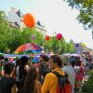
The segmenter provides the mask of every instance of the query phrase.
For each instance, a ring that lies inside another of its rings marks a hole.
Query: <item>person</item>
[[[76,80],[75,80],[77,87],[76,85],[75,91],[81,91],[82,81],[84,80],[85,74],[85,69],[83,63],[80,59],[78,59],[75,66],[74,65],[75,77]]]
[[[46,55],[40,55],[39,62],[40,62],[39,67],[39,72],[40,76],[39,79],[42,84],[44,79],[46,75],[46,74],[50,72],[48,61],[49,61],[49,57]]]
[[[3,76],[4,74],[4,56],[2,55],[0,55],[0,76]]]
[[[18,76],[20,77],[17,77],[17,81],[18,83],[17,84],[19,92],[19,93],[23,93],[23,87],[25,79],[26,76],[28,71],[29,71],[28,60],[30,59],[26,56],[22,56],[20,59],[20,63],[16,70],[17,70],[17,74],[20,74]],[[18,82],[18,80],[19,80],[19,81]]]
[[[56,93],[58,83],[58,79],[56,75],[51,72],[47,74],[45,78],[41,89],[41,93]],[[51,56],[49,61],[51,70],[58,72],[60,75],[65,75],[64,71],[62,71],[61,67],[62,69],[62,61],[59,55],[53,55]]]
[[[4,67],[5,71],[5,74],[2,78],[1,76],[0,83],[0,93],[16,93],[16,86],[15,88],[16,83],[16,79],[14,77],[13,79],[13,74],[15,70],[15,65],[12,63],[7,63],[7,65],[6,63]]]
[[[63,62],[64,62],[64,66],[62,68],[63,71],[68,74],[68,77],[72,87],[72,93],[74,93],[75,83],[75,73],[74,68],[73,68],[71,63],[70,62],[70,58],[67,56],[62,56]]]
[[[31,67],[27,74],[24,85],[23,92],[24,93],[41,93],[41,84],[38,80],[39,76],[39,71],[37,67]]]

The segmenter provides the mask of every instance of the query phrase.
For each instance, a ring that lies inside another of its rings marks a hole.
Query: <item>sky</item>
[[[11,7],[14,7],[21,10],[23,13],[23,14],[27,13],[31,13],[35,16],[36,20],[40,20],[41,24],[44,25],[45,25],[47,31],[47,35],[51,35],[52,36],[54,32],[59,33],[61,33],[65,39],[67,43],[68,42],[69,42],[71,38],[75,43],[79,43],[81,42],[85,43],[86,46],[93,49],[93,43],[92,34],[91,30],[84,30],[83,25],[78,22],[76,18],[78,16],[79,12],[80,11],[73,9],[75,10],[71,10],[71,6],[70,8],[67,3],[62,0],[0,0],[0,10],[2,10],[6,11],[6,14],[9,10],[10,12]]]

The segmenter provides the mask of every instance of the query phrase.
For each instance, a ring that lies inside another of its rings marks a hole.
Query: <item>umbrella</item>
[[[24,44],[19,47],[15,50],[14,54],[17,54],[21,52],[26,51],[33,50],[31,51],[39,52],[43,50],[42,47],[36,44],[32,43],[26,43],[28,44]]]

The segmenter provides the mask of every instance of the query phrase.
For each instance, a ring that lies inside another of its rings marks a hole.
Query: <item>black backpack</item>
[[[68,76],[66,72],[64,76],[60,75],[57,71],[53,71],[55,72],[51,72],[56,75],[58,79],[58,83],[57,90],[56,89],[57,93],[72,93],[72,89],[69,79],[68,81]]]

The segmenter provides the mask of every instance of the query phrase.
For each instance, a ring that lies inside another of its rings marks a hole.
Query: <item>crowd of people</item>
[[[27,57],[28,56],[22,56],[21,58],[13,60],[12,62],[2,56],[0,56],[0,93],[70,93],[75,93],[80,90],[81,86],[82,86],[82,82],[84,82],[85,75],[87,72],[87,71],[92,69],[92,58],[89,57],[85,55],[76,56],[72,56],[62,55],[54,54],[49,57],[45,54],[41,54],[37,63],[32,63],[32,59]],[[63,88],[65,89],[61,91],[61,89],[60,88],[60,92],[57,90],[58,82],[59,84],[60,82],[62,86],[63,85],[61,82],[60,79],[64,78],[63,77],[65,77],[64,84],[70,84],[71,86],[71,92],[70,89]],[[58,79],[60,78],[58,76],[62,77],[62,78]],[[65,92],[68,91],[70,92]],[[70,83],[67,83],[68,82]]]

